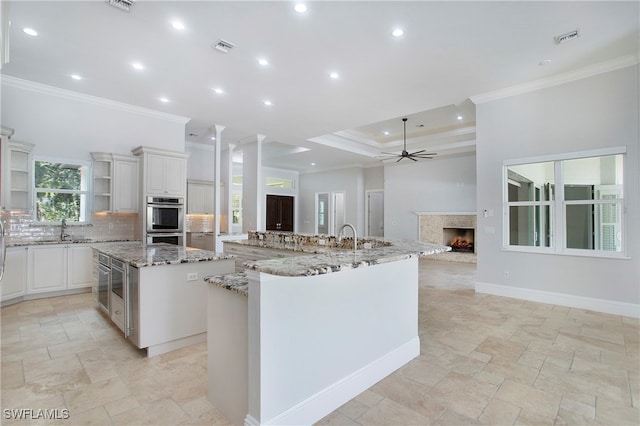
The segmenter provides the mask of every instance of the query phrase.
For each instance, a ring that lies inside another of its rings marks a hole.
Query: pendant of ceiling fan
[[[426,153],[426,150],[422,150],[411,153],[408,152],[406,146],[406,126],[407,118],[402,118],[403,124],[403,149],[401,153],[402,154],[398,154],[386,152],[381,152],[382,155],[377,157],[383,159],[380,161],[384,161],[391,160],[397,158],[396,162],[398,162],[405,158],[407,158],[413,161],[418,161],[418,159],[431,159],[438,154],[434,153]]]

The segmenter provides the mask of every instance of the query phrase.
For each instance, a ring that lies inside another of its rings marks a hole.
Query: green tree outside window
[[[43,161],[35,161],[35,174],[36,220],[40,222],[58,222],[64,219],[71,221],[83,221],[84,217],[86,193],[86,167],[82,165],[58,163]]]

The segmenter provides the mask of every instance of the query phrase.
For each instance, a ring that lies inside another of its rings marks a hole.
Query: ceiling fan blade
[[[410,155],[414,155],[423,153],[427,150],[422,150],[414,152]]]
[[[399,157],[397,161],[396,162],[396,163],[402,160],[404,157]]]
[[[418,161],[414,158],[412,157],[414,156],[408,156],[408,158],[415,162],[416,162]]]

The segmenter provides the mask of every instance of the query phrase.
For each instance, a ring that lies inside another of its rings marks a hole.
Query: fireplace
[[[451,247],[453,252],[460,252],[473,253],[475,252],[474,237],[474,228],[447,227],[443,227],[443,244]]]

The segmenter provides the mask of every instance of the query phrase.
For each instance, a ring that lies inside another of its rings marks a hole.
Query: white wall
[[[315,194],[319,192],[344,192],[346,203],[346,222],[351,223],[355,226],[359,234],[363,236],[364,228],[364,174],[362,168],[350,168],[324,172],[304,174],[300,174],[299,197],[299,232],[306,233],[315,233]]]
[[[364,169],[364,190],[375,190],[384,188],[384,169],[383,165],[378,167],[372,167]]]
[[[7,84],[3,78],[1,108],[1,125],[15,129],[13,140],[35,143],[34,155],[71,159],[91,160],[89,152],[109,152],[130,155],[133,148],[142,145],[182,152],[185,150],[184,142],[185,122],[180,122],[176,116],[167,117],[161,113],[154,115],[152,111],[133,107],[128,110],[122,103],[112,107],[107,103],[82,101],[90,98],[79,96],[73,97],[67,92],[34,84],[32,89]]]
[[[215,179],[215,153],[213,145],[208,145],[197,143],[187,143],[185,151],[190,154],[187,160],[187,179],[193,180],[214,181]]]
[[[418,239],[418,216],[413,212],[476,212],[476,166],[475,155],[471,153],[455,157],[444,157],[401,164],[384,165],[384,223],[385,237],[414,240]]]
[[[479,287],[500,286],[518,297],[531,298],[536,294],[563,294],[571,297],[562,304],[593,302],[593,309],[602,310],[602,301],[611,301],[610,307],[628,307],[640,303],[640,268],[639,264],[640,248],[639,167],[639,72],[638,65],[573,82],[482,104],[477,105],[477,120],[478,210],[491,209],[495,213],[493,217],[478,217],[477,243],[479,247],[477,277]],[[502,164],[503,160],[604,148],[626,146],[625,192],[627,211],[627,238],[629,259],[614,259],[502,251]]]

